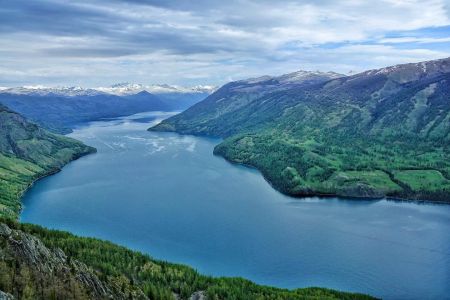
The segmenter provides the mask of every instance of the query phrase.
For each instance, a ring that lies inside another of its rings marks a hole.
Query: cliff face
[[[83,263],[76,260],[69,259],[63,251],[59,249],[53,250],[48,248],[37,238],[32,235],[18,230],[12,229],[5,224],[0,224],[0,268],[1,272],[0,289],[5,292],[1,298],[33,299],[37,298],[48,299],[54,298],[59,299],[127,299],[117,286],[100,279],[92,270]]]

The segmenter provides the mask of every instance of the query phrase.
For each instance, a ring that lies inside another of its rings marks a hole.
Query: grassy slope
[[[276,188],[285,193],[297,196],[316,194],[377,198],[385,196],[450,202],[450,59],[417,64],[410,64],[333,80],[320,84],[299,87],[260,95],[243,91],[246,85],[238,82],[226,85],[202,102],[182,113],[166,120],[151,130],[173,131],[189,134],[210,135],[224,137],[225,141],[216,147],[215,152],[231,161],[256,166]]]
[[[360,294],[348,293],[319,288],[309,288],[289,290],[257,285],[247,280],[239,278],[215,278],[201,275],[190,267],[155,260],[148,256],[125,248],[106,241],[90,238],[78,237],[66,232],[45,229],[36,225],[16,223],[10,220],[3,220],[11,227],[30,233],[43,241],[46,246],[53,249],[58,248],[62,249],[70,259],[75,259],[84,263],[93,269],[101,280],[116,284],[121,282],[124,294],[137,295],[136,290],[142,290],[144,294],[152,299],[173,299],[173,294],[177,294],[183,299],[187,299],[195,292],[204,291],[209,299],[335,299],[373,299],[372,297]],[[1,288],[14,294],[13,288],[20,289],[11,285],[6,288],[0,284]],[[3,273],[8,273],[9,269]]]
[[[20,198],[23,193],[35,180],[58,171],[68,162],[96,150],[72,139],[50,133],[27,121],[21,116],[0,105],[0,215],[16,218],[21,209]]]

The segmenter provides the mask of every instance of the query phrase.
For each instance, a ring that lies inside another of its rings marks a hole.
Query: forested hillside
[[[256,166],[279,191],[296,196],[317,195],[330,195],[377,198],[385,196],[450,202],[450,58],[413,64],[408,64],[368,71],[351,76],[334,78],[317,82],[301,82],[286,87],[278,77],[234,82],[227,84],[203,101],[184,112],[162,122],[150,130],[173,131],[187,134],[210,135],[225,138],[224,142],[216,147],[215,152],[234,162]]]
[[[25,190],[36,180],[41,177],[51,174],[58,171],[68,162],[86,154],[94,152],[95,149],[87,146],[80,142],[70,138],[51,133],[28,121],[18,114],[1,105],[0,106],[0,216],[17,217],[21,207],[20,198]]]
[[[303,299],[307,300],[374,299],[366,295],[347,293],[319,288],[310,288],[289,290],[257,285],[247,280],[239,278],[215,278],[201,275],[189,267],[155,260],[148,256],[105,241],[89,238],[81,238],[65,232],[50,230],[34,225],[17,223],[11,220],[6,220],[2,223],[0,218],[0,296],[2,291],[18,299],[169,299],[204,299],[243,299]]]

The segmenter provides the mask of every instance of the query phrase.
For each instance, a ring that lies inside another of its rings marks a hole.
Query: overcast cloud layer
[[[228,81],[267,74],[277,75],[301,69],[343,72],[358,71],[401,63],[450,57],[450,0],[387,0],[373,1],[352,0],[346,1],[324,0],[286,1],[258,0],[198,0],[194,1],[134,0],[129,1],[113,0],[66,1],[60,0],[0,0],[0,86],[14,86],[28,84],[97,86],[126,81],[141,83],[164,83],[185,85],[204,84],[222,84]]]

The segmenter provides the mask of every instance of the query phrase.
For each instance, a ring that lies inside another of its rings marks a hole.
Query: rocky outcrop
[[[35,293],[43,286],[42,282],[47,282],[51,285],[55,285],[59,290],[69,292],[66,298],[81,299],[87,298],[96,299],[126,299],[127,297],[119,291],[119,289],[106,282],[99,279],[95,272],[83,263],[76,260],[69,259],[63,251],[59,249],[54,250],[45,246],[42,241],[32,235],[18,230],[12,229],[5,224],[0,223],[0,261],[3,265],[2,273],[4,273],[8,276],[7,272],[25,274],[26,280],[25,285]],[[11,282],[11,286],[21,285],[21,282],[15,283],[10,280],[16,280],[5,277],[5,281]],[[0,294],[0,299],[10,299],[7,293]],[[146,298],[143,294],[138,298]],[[14,290],[8,292],[14,294]]]
[[[190,300],[207,300],[206,293],[203,291],[198,291],[194,293],[193,293],[189,299]]]
[[[11,294],[3,292],[4,291],[0,291],[0,300],[14,300],[14,298]]]

